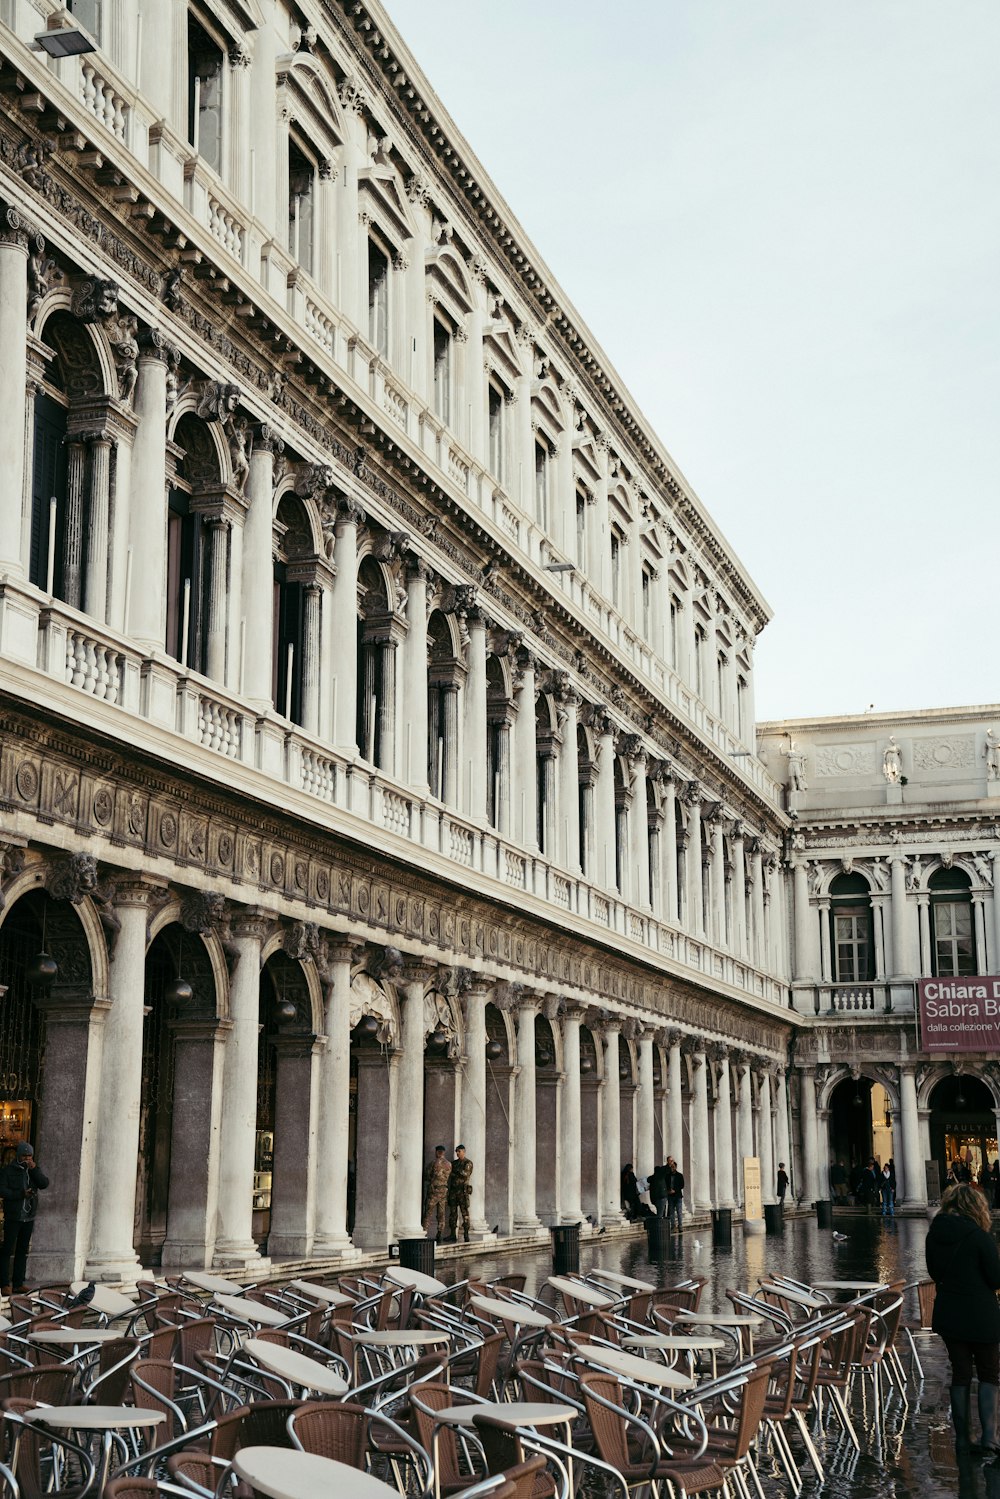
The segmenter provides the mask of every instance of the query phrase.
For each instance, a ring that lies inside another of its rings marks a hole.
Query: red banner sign
[[[928,978],[917,981],[921,1049],[930,1052],[1000,1052],[1000,975],[956,978]]]

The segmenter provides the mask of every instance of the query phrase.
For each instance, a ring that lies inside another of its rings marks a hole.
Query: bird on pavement
[[[84,1288],[67,1303],[67,1308],[76,1308],[88,1305],[93,1301],[96,1288],[94,1282],[89,1282]]]

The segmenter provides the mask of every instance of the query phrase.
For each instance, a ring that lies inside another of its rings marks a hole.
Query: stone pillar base
[[[544,1237],[548,1231],[538,1218],[529,1220],[515,1221],[512,1227],[512,1235],[518,1237]]]
[[[256,1245],[251,1242],[249,1245],[236,1244],[230,1245],[216,1245],[212,1261],[212,1268],[225,1269],[237,1269],[262,1274],[267,1272],[271,1265],[270,1259],[260,1255]]]
[[[317,1259],[335,1258],[345,1260],[352,1260],[361,1257],[361,1251],[352,1242],[349,1238],[321,1240],[314,1241],[310,1258]]]
[[[143,1276],[143,1268],[137,1256],[132,1252],[125,1251],[121,1253],[104,1255],[90,1258],[86,1261],[81,1278],[87,1281],[103,1284],[125,1283],[134,1286],[137,1279]]]

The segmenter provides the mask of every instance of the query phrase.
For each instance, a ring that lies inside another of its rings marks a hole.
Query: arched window
[[[179,451],[171,481],[168,500],[167,533],[166,651],[183,665],[205,674],[208,669],[208,521],[194,500],[205,486],[222,482],[217,453],[205,423],[190,412],[180,418],[173,439]]]
[[[303,563],[311,554],[311,538],[300,500],[285,494],[279,503],[276,529],[278,540],[273,576],[273,629],[272,698],[276,711],[295,723],[304,724],[303,671],[305,660],[305,603],[306,589],[303,579]]]
[[[394,774],[395,649],[396,643],[393,631],[393,614],[382,569],[372,557],[366,557],[360,564],[358,575],[359,616],[358,625],[358,657],[357,742],[363,758],[382,769]]]
[[[929,878],[931,930],[931,961],[933,975],[937,977],[955,977],[977,974],[973,908],[969,876],[963,870],[940,868]]]
[[[317,165],[305,144],[290,133],[288,144],[288,217],[289,223],[288,246],[292,258],[310,275],[314,270],[314,231]]]
[[[458,738],[458,700],[460,665],[448,619],[441,610],[434,610],[428,620],[428,782],[433,796],[450,805],[455,805],[457,800]]]
[[[864,876],[853,873],[839,875],[830,883],[831,907],[830,912],[834,983],[845,984],[870,982],[874,976],[874,934],[870,888]]]

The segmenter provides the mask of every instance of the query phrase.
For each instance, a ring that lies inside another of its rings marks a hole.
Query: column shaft
[[[516,693],[517,714],[513,731],[515,768],[513,794],[515,803],[513,822],[514,835],[521,846],[530,849],[537,847],[536,812],[537,789],[536,770],[535,667],[530,657],[522,669],[521,681]]]
[[[302,727],[309,733],[315,736],[319,731],[319,715],[320,615],[321,590],[318,583],[310,583],[305,586],[304,597],[302,643]]]
[[[915,1076],[912,1068],[903,1066],[900,1070],[900,1091],[904,1178],[901,1193],[908,1205],[927,1206],[926,1180],[921,1152]]]
[[[259,1259],[252,1237],[253,1178],[256,1137],[261,947],[267,928],[265,920],[250,918],[239,922],[234,930],[236,965],[230,981],[230,1007],[232,1027],[225,1049],[223,1093],[224,1098],[219,1141],[219,1177],[218,1234],[214,1260],[221,1265],[243,1265]]]
[[[762,1195],[765,1203],[775,1202],[776,1175],[773,1152],[772,1118],[771,1107],[771,1076],[768,1070],[761,1072],[759,1091],[759,1121],[758,1132],[761,1169]]]
[[[342,1254],[350,1245],[347,1224],[347,1174],[350,1116],[350,998],[352,949],[348,943],[331,945],[328,953],[329,967],[324,984],[324,1028],[327,1046],[318,1059],[318,1105],[316,1151],[316,1214],[314,1252],[317,1256]]]
[[[141,356],[133,403],[138,423],[132,454],[129,535],[133,565],[126,632],[148,650],[164,650],[166,617],[164,598],[166,529],[164,519],[166,452],[166,365],[159,356]],[[270,634],[271,608],[260,612],[266,614],[268,637],[267,658],[268,700],[270,696]],[[270,580],[265,597],[270,598]]]
[[[582,1216],[581,1132],[580,1035],[581,1015],[570,1012],[562,1019],[563,1067],[564,1075],[561,1120],[561,1167],[562,1217],[565,1222],[579,1222]]]
[[[428,772],[427,596],[427,568],[417,560],[407,572],[407,632],[403,646],[404,753],[402,759],[402,777],[418,794],[425,795],[429,792]]]
[[[63,594],[67,603],[75,608],[81,608],[82,599],[84,493],[86,466],[86,449],[81,439],[75,438],[68,442],[66,515],[65,519],[63,574]]]
[[[619,1060],[619,1026],[611,1025],[604,1028],[604,1079],[602,1103],[602,1161],[601,1223],[616,1223],[621,1221],[621,1120]]]
[[[468,649],[468,675],[463,689],[464,709],[464,759],[460,804],[470,817],[481,822],[486,821],[487,733],[486,711],[487,695],[486,664],[486,621],[481,611],[474,609],[467,616],[469,636]]]
[[[579,781],[578,748],[577,741],[578,697],[571,691],[563,694],[560,703],[560,728],[562,736],[558,759],[560,820],[559,836],[554,841],[553,853],[559,850],[565,868],[574,874],[580,872]]]
[[[466,1045],[466,1064],[461,1083],[461,1134],[467,1155],[474,1163],[471,1185],[470,1217],[472,1234],[484,1236],[490,1232],[485,1213],[486,1153],[487,1149],[486,1124],[487,1071],[486,1058],[487,1033],[486,1018],[487,988],[472,988],[465,997]]]
[[[91,462],[90,501],[86,529],[86,563],[84,575],[83,604],[84,611],[100,623],[106,618],[107,598],[111,439],[101,436],[90,444]]]
[[[692,1057],[693,1067],[693,1105],[690,1150],[691,1164],[689,1201],[693,1209],[708,1209],[711,1205],[710,1171],[709,1166],[709,1123],[707,1072],[707,1061],[704,1051],[695,1051]]]
[[[247,491],[249,508],[244,527],[243,544],[243,596],[245,612],[243,631],[244,675],[241,692],[260,709],[269,709],[272,705],[273,612],[265,601],[271,600],[273,591],[272,524],[272,501],[274,452],[271,445],[263,443],[258,434],[251,455]]]
[[[335,553],[336,575],[332,592],[334,673],[334,733],[336,746],[348,754],[356,754],[357,708],[357,519],[351,511],[347,516],[342,515],[335,527]]]
[[[655,1110],[653,1052],[654,1038],[652,1032],[645,1032],[640,1036],[639,1049],[639,1089],[637,1119],[637,1142],[635,1170],[638,1176],[649,1176],[655,1165]]]
[[[227,584],[229,521],[216,517],[210,520],[208,526],[209,558],[205,671],[207,676],[221,684],[225,682],[227,604]]]
[[[689,1152],[685,1152],[684,1145],[682,1083],[681,1051],[679,1040],[671,1040],[668,1053],[668,1132],[663,1159],[669,1154],[673,1155],[680,1165],[683,1173],[685,1167],[685,1159]],[[686,1168],[690,1173],[690,1163]]]
[[[819,1153],[816,1106],[815,1079],[813,1072],[804,1070],[800,1074],[800,1118],[803,1173],[802,1192],[805,1203],[810,1206],[817,1200],[819,1193],[818,1181]]]
[[[402,1050],[397,1077],[396,1191],[395,1232],[397,1238],[423,1237],[421,1215],[424,1096],[424,1003],[425,975],[404,982],[402,1009]]]
[[[514,1137],[512,1141],[512,1152],[514,1232],[531,1233],[541,1228],[536,1211],[536,1112],[535,1023],[537,1004],[522,1004],[518,1013],[517,1030],[517,1057],[519,1070],[515,1090]]]
[[[730,1068],[729,1060],[727,1055],[719,1063],[719,1075],[715,1110],[716,1178],[715,1200],[717,1205],[730,1207],[734,1205],[733,1155]]]

